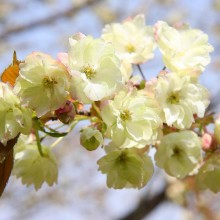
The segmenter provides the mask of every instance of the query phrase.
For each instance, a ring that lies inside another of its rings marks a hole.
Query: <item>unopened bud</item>
[[[90,151],[96,150],[103,142],[103,138],[101,132],[93,128],[89,127],[88,127],[84,129],[83,128],[80,138],[80,144],[85,148]]]
[[[204,135],[203,133],[202,140],[202,149],[205,151],[207,151],[211,149],[212,147],[213,138],[211,134],[205,133]]]
[[[76,112],[75,113],[75,109],[73,105],[70,101],[67,101],[65,105],[62,107],[56,110],[55,113],[57,117],[61,122],[65,124],[69,124],[70,122],[74,120]]]

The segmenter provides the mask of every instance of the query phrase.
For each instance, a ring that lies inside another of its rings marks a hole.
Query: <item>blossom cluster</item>
[[[90,151],[103,148],[106,154],[97,161],[98,168],[102,173],[107,175],[107,185],[112,188],[121,189],[126,187],[141,188],[147,184],[154,172],[154,162],[169,175],[181,179],[194,176],[198,185],[203,189],[208,188],[217,193],[220,189],[219,175],[220,119],[216,119],[213,133],[208,133],[206,126],[214,122],[214,117],[206,111],[210,101],[209,91],[199,83],[199,76],[210,62],[210,52],[214,51],[208,40],[208,36],[200,30],[194,29],[185,25],[175,28],[165,22],[161,21],[152,26],[146,26],[144,15],[140,14],[121,23],[107,24],[102,31],[101,37],[97,39],[78,33],[69,38],[69,50],[58,54],[56,59],[41,52],[34,52],[26,57],[19,65],[19,72],[14,84],[4,80],[0,85],[0,115],[2,119],[0,125],[0,139],[7,146],[6,142],[20,134],[19,140],[15,147],[15,161],[13,174],[22,179],[22,183],[29,185],[33,184],[38,190],[45,181],[50,185],[57,182],[58,169],[55,156],[52,150],[53,145],[46,147],[42,143],[46,135],[62,139],[80,120],[90,120],[90,125],[82,129],[80,135],[80,142],[83,147]],[[154,79],[146,80],[140,66],[154,58],[154,53],[157,48],[161,53],[164,66],[159,67]],[[51,127],[50,121],[56,121],[69,127],[68,132],[61,132]],[[144,78],[141,82],[134,73],[138,68]],[[212,182],[216,175],[219,181]],[[151,151],[155,152],[152,157]]]

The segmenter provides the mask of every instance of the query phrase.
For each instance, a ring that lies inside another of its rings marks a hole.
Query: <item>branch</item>
[[[165,187],[162,191],[153,197],[148,199],[145,198],[141,199],[141,200],[135,210],[134,210],[126,216],[120,219],[121,220],[140,220],[142,219],[148,214],[152,211],[161,203],[167,200],[166,193],[166,189]],[[146,195],[145,197],[147,197]]]
[[[83,8],[89,6],[91,6],[101,1],[102,0],[88,0],[83,3],[79,5],[75,6],[72,7],[65,11],[63,11],[45,18],[35,21],[33,21],[28,24],[11,28],[0,34],[0,38],[1,40],[7,37],[12,34],[21,32],[25,30],[35,28],[35,27],[51,23],[63,17],[67,17],[71,16],[79,11]]]
[[[218,89],[218,93],[217,91],[216,94],[211,97],[211,101],[206,111],[207,112],[214,112],[218,111],[220,107],[219,94],[220,91]]]

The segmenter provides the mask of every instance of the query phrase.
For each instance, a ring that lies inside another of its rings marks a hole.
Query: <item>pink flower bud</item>
[[[216,145],[216,141],[213,135],[208,133],[204,133],[206,134],[203,134],[202,139],[202,149],[205,151],[211,151],[215,150],[217,146]]]
[[[75,113],[75,109],[72,103],[68,100],[64,106],[60,108],[55,111],[55,114],[60,121],[65,124],[69,124],[72,120],[74,120],[76,112]]]
[[[212,142],[212,136],[210,134],[206,133],[204,135],[203,133],[202,140],[202,147],[204,151],[205,149],[205,151],[210,149]]]

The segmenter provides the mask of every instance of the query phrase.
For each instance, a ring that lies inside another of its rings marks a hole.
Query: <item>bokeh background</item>
[[[19,180],[12,176],[9,181],[6,191],[0,201],[0,220],[62,220],[96,220],[133,219],[158,220],[169,219],[175,220],[196,219],[220,220],[220,195],[205,192],[197,198],[192,192],[188,192],[184,200],[181,195],[182,183],[169,179],[162,173],[156,171],[154,177],[146,187],[140,190],[129,189],[125,190],[117,190],[107,189],[105,176],[97,171],[96,161],[103,153],[102,151],[88,152],[80,146],[78,132],[86,123],[81,123],[55,149],[59,163],[59,177],[58,184],[52,187],[45,185],[36,193],[33,187],[24,187]],[[179,22],[189,23],[192,27],[201,29],[209,35],[210,42],[216,50],[212,55],[212,61],[201,77],[201,83],[210,90],[213,103],[213,110],[219,111],[220,79],[220,0],[95,0],[0,0],[0,69],[1,73],[12,62],[12,51],[16,50],[20,60],[33,51],[39,51],[50,54],[55,58],[58,52],[66,52],[68,48],[68,37],[78,32],[99,37],[102,29],[106,23],[119,22],[128,17],[141,13],[145,14],[147,24],[152,25],[159,20],[164,20],[172,24]],[[156,51],[156,58],[142,67],[148,79],[158,73],[163,67],[160,55]],[[144,212],[145,217],[136,216],[132,218],[129,213],[138,208],[139,212]],[[163,194],[167,181],[169,182],[168,197]],[[142,208],[141,204],[146,204]],[[148,213],[148,209],[153,211]]]

